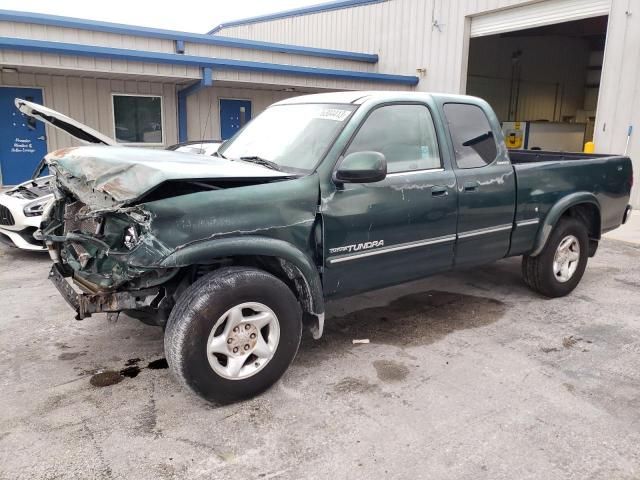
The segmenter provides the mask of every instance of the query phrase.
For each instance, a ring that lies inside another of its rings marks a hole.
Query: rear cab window
[[[484,111],[477,105],[461,103],[446,103],[443,107],[454,149],[455,159],[457,167],[461,169],[479,168],[494,163],[498,154],[497,143],[489,121]]]

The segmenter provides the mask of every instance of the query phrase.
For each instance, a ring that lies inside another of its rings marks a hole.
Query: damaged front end
[[[144,315],[155,318],[153,323],[163,324],[172,308],[171,292],[166,291],[172,280],[179,272],[179,268],[160,268],[137,265],[136,258],[142,254],[151,264],[153,256],[159,262],[169,251],[148,232],[150,214],[139,207],[120,206],[107,195],[82,186],[81,182],[60,172],[55,166],[50,166],[57,179],[54,189],[54,200],[45,211],[41,228],[41,235],[54,263],[49,276],[69,305],[75,310],[77,319],[84,319],[94,313],[114,313],[124,311],[138,317]],[[78,294],[67,281],[67,277],[81,290]]]
[[[198,278],[212,270],[239,262],[261,262],[250,256],[255,254],[237,239],[241,237],[270,238],[288,245],[299,245],[299,250],[309,250],[319,186],[315,177],[299,177],[262,166],[219,158],[130,147],[87,146],[59,150],[45,157],[55,180],[53,187],[54,201],[45,208],[40,234],[54,263],[50,278],[80,319],[102,312],[111,313],[122,312],[150,323],[163,325],[180,294]],[[314,275],[315,305],[321,303],[320,282],[315,267],[307,260],[305,276]],[[290,274],[276,262],[272,266],[283,274],[297,290],[310,289],[298,279],[300,273]],[[230,249],[212,251],[213,244]],[[295,260],[304,263],[304,254]],[[254,240],[251,245],[256,248],[259,243]],[[72,284],[82,292],[77,294]]]

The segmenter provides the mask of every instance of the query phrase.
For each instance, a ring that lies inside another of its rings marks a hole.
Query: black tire
[[[282,376],[295,357],[301,340],[302,326],[302,315],[300,305],[293,293],[281,280],[262,270],[246,267],[230,267],[215,271],[201,278],[188,288],[178,300],[168,319],[164,338],[165,352],[170,369],[178,380],[206,400],[224,404],[254,396],[266,390]],[[279,324],[280,336],[273,355],[260,371],[244,379],[227,379],[215,372],[207,356],[207,344],[211,331],[218,320],[231,308],[246,302],[258,302],[265,305],[275,313]]]
[[[533,290],[545,296],[553,298],[565,296],[575,289],[583,276],[588,260],[589,240],[587,228],[580,220],[569,217],[563,217],[558,221],[541,253],[536,257],[523,256],[522,265],[522,273],[525,283]],[[556,251],[561,241],[571,234],[578,240],[580,251],[577,268],[569,280],[562,282],[557,279],[553,269],[553,264]]]

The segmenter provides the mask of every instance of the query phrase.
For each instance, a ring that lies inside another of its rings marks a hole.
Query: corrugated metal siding
[[[4,64],[33,67],[62,68],[71,70],[132,75],[155,75],[163,77],[186,78],[200,78],[199,68],[173,65],[81,57],[68,55],[58,55],[4,50],[0,50],[0,62]],[[173,41],[110,33],[94,32],[87,30],[0,21],[0,36],[71,43],[75,44],[169,53],[175,53]],[[185,54],[213,58],[226,58],[230,59],[312,67],[385,73],[374,64],[344,60],[239,48],[224,47],[199,43],[185,42]],[[371,88],[371,83],[343,81],[337,84],[334,80],[301,78],[290,77],[282,84],[289,85],[306,86],[311,80],[318,88],[345,89]],[[220,74],[220,79],[232,79],[241,78],[244,82],[257,83],[277,83],[277,77],[253,73],[249,74],[227,71]]]
[[[380,58],[377,71],[415,75],[418,69],[427,69],[416,90],[460,92],[465,88],[463,78],[465,51],[465,32],[468,28],[466,16],[527,2],[529,0],[390,0],[385,2],[335,11],[323,12],[221,29],[218,35],[275,42],[292,43],[323,48],[340,49],[377,53]],[[435,20],[441,28],[431,26]]]
[[[45,105],[80,121],[110,137],[114,137],[112,93],[151,94],[163,96],[165,140],[167,145],[177,143],[176,85],[153,82],[129,81],[113,79],[87,78],[42,74],[16,73],[0,73],[0,86],[12,86],[39,87],[43,89]],[[68,135],[54,128],[47,127],[47,144],[49,151],[78,144]]]
[[[251,84],[256,84],[260,88],[264,86],[281,87],[281,88],[288,87],[322,89],[331,91],[340,90],[390,90],[394,91],[405,90],[412,90],[414,87],[403,85],[378,83],[369,81],[360,81],[333,79],[321,79],[304,76],[277,74],[272,74],[257,72],[231,71],[222,71],[214,70],[213,75],[214,81],[237,82]]]
[[[30,66],[57,67],[73,70],[86,71],[157,75],[169,77],[199,78],[199,72],[197,68],[173,65],[133,62],[104,59],[1,50],[0,55],[0,61],[5,64]],[[169,40],[163,40],[116,34],[112,34],[67,28],[11,22],[0,21],[0,37],[9,37],[73,43],[83,45],[96,45],[108,47],[155,51],[173,53],[173,42]]]
[[[9,65],[18,67],[63,69],[71,75],[89,72],[94,74],[127,75],[153,76],[158,78],[193,79],[201,78],[200,68],[194,67],[188,67],[177,65],[170,65],[84,57],[68,55],[62,55],[4,50],[0,50],[0,64]]]
[[[219,58],[230,58],[238,60],[263,62],[290,65],[300,65],[312,67],[340,69],[357,71],[372,72],[379,71],[375,64],[336,59],[307,56],[276,52],[226,47],[197,43],[186,43],[185,48],[185,54],[199,56]]]

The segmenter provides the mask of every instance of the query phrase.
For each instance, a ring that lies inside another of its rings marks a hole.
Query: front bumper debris
[[[77,293],[74,289],[65,279],[58,265],[54,263],[49,274],[49,278],[66,301],[76,313],[76,319],[81,320],[90,316],[94,313],[112,313],[127,310],[138,310],[151,307],[155,309],[163,298],[164,292],[162,288],[153,288],[129,292],[130,291],[99,293]]]

